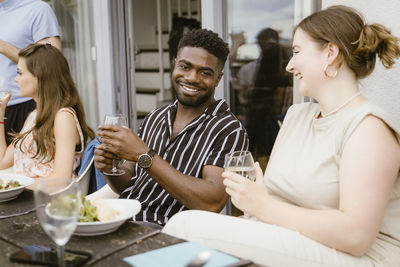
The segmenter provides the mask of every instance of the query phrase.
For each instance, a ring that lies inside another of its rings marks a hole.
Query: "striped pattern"
[[[234,151],[248,149],[248,138],[245,129],[231,112],[224,100],[218,100],[208,107],[203,114],[187,125],[174,140],[170,140],[172,129],[177,107],[177,102],[158,109],[154,111],[146,117],[139,131],[139,135],[148,146],[156,151],[156,153],[182,173],[196,177],[201,178],[203,165],[223,166],[225,154]],[[135,176],[131,180],[130,186],[121,194],[121,198],[130,198],[139,200],[143,206],[141,212],[133,219],[139,221],[146,221],[164,225],[172,215],[187,208],[177,201],[142,169],[136,166]]]

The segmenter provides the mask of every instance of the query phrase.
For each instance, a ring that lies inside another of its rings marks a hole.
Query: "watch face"
[[[151,156],[147,155],[148,154],[143,154],[139,156],[138,161],[138,165],[142,168],[146,169],[150,167],[152,163],[152,159]]]

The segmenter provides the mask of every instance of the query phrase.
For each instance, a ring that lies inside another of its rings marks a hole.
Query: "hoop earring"
[[[333,75],[329,75],[327,72],[327,69],[329,65],[327,63],[324,68],[324,75],[328,78],[335,78],[337,76],[338,72],[337,68],[336,70],[335,68],[335,73]]]

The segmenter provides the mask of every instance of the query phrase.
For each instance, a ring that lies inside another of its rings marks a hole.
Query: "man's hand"
[[[98,132],[99,140],[104,144],[104,149],[113,154],[117,155],[118,158],[122,158],[131,161],[137,162],[139,155],[148,152],[150,149],[130,128],[113,125],[101,125]]]
[[[97,146],[94,152],[94,162],[96,169],[103,173],[111,170],[112,166],[113,159],[117,160],[117,157],[106,149],[106,145],[102,144],[98,146]]]

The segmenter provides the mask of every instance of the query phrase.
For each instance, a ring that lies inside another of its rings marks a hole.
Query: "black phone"
[[[57,253],[54,249],[44,246],[34,245],[30,245],[14,253],[10,257],[10,261],[25,263],[41,265],[52,266],[58,266],[58,262]],[[65,250],[65,261],[67,267],[74,267],[81,266],[92,258],[91,254],[87,252],[81,251]]]

